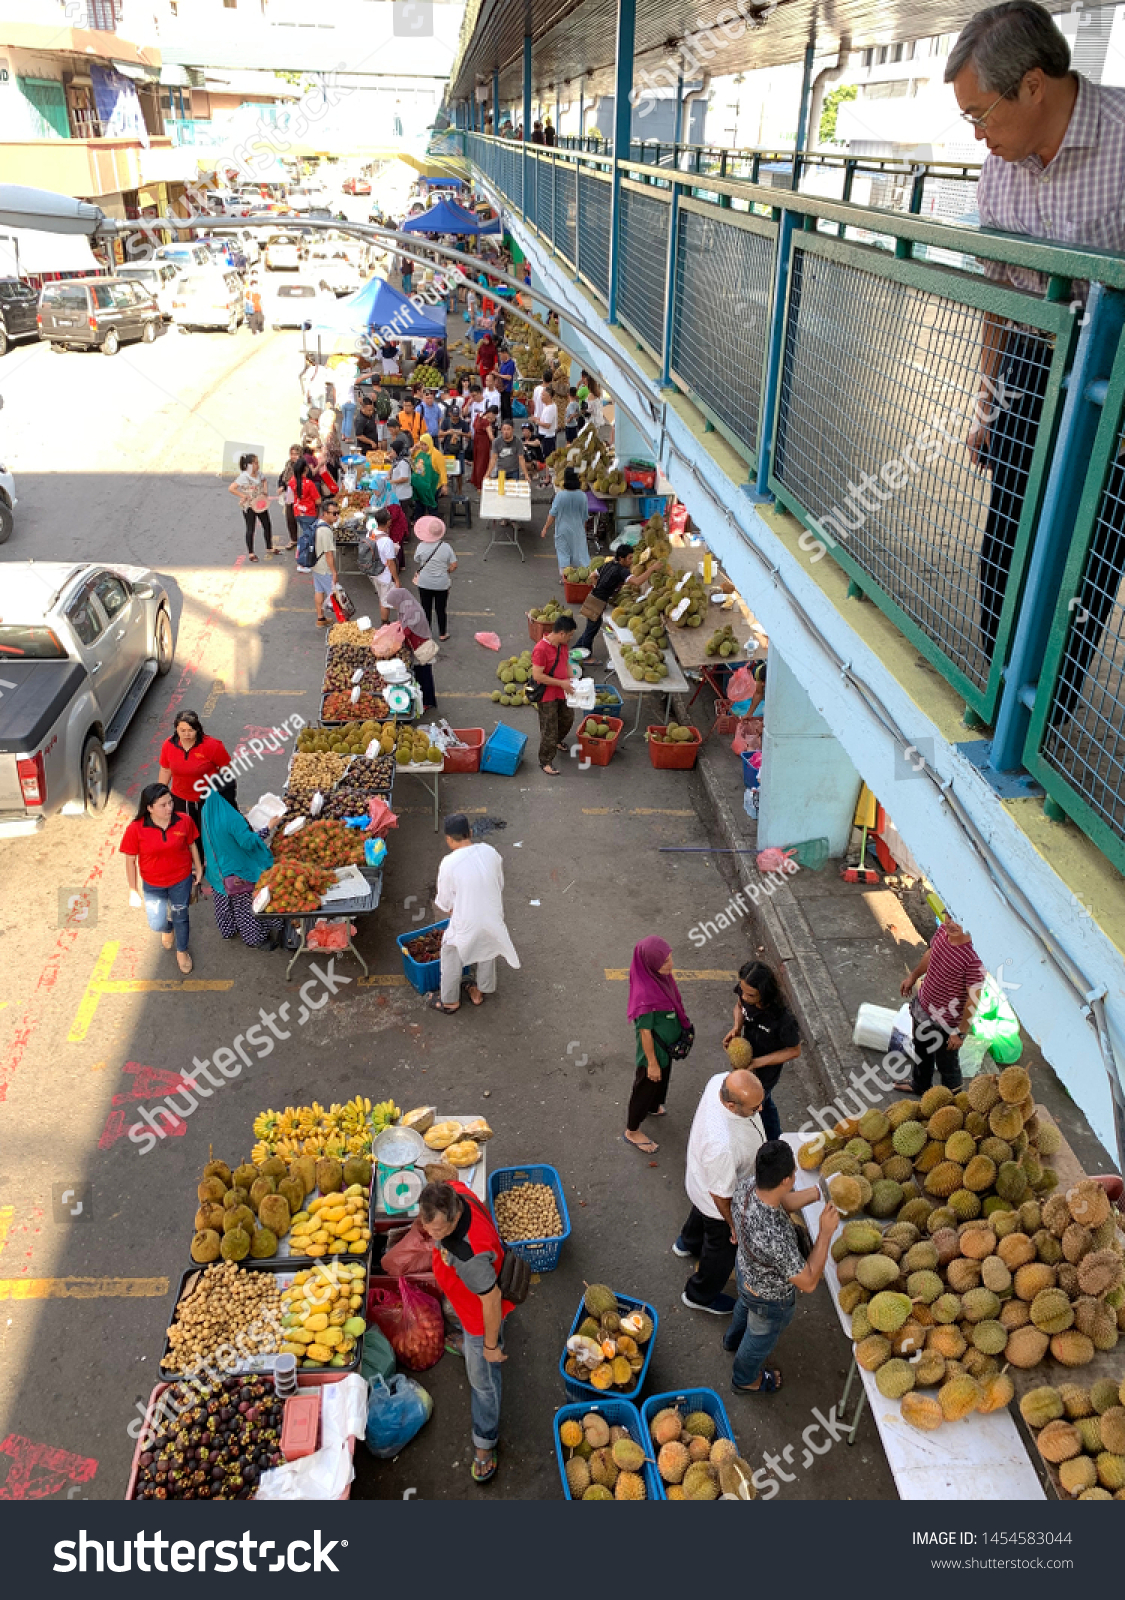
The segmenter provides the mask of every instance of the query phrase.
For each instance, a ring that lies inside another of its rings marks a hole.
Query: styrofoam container
[[[864,1001],[859,1007],[853,1034],[853,1043],[859,1047],[886,1052],[890,1045],[891,1033],[896,1024],[898,1011]]]

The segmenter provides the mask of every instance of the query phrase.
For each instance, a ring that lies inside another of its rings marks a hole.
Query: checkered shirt
[[[1013,164],[989,153],[982,167],[977,198],[981,226],[1053,241],[1125,253],[1125,88],[1103,87],[1077,73],[1078,95],[1058,153],[1047,167],[1036,154]],[[1018,264],[981,260],[988,277],[1039,295],[1046,292],[1047,275]],[[1085,285],[1074,284],[1075,292],[1084,298]]]

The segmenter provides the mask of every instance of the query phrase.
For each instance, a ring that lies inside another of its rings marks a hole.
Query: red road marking
[[[10,1434],[0,1444],[0,1454],[8,1456],[12,1463],[0,1488],[0,1500],[24,1500],[48,1498],[68,1484],[84,1484],[93,1480],[98,1468],[98,1459],[82,1457],[59,1448],[31,1441],[21,1436]]]
[[[167,708],[169,721],[163,726],[171,726],[171,720],[186,696],[198,672],[215,626],[222,614],[214,608],[208,615],[194,650],[184,666]],[[40,1025],[40,1016],[29,1012],[16,1031],[7,1060],[0,1064],[0,1104],[6,1100],[8,1090]],[[54,949],[44,964],[32,988],[32,996],[50,992],[58,981],[64,958],[75,949],[79,929],[61,929]],[[93,866],[82,889],[90,889],[100,880],[109,862],[118,851],[117,826],[130,820],[128,807],[122,806],[113,827],[98,849]],[[165,739],[167,733],[158,729],[150,743],[150,758],[137,769],[142,775],[150,767]],[[135,796],[140,786],[138,776],[126,792],[126,799]],[[234,576],[247,559],[244,553],[234,563]]]

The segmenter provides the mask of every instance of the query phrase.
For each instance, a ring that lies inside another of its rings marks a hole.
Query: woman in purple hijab
[[[691,1026],[673,972],[673,959],[670,947],[662,938],[651,936],[639,942],[634,949],[629,976],[628,1015],[636,1030],[636,1072],[627,1114],[627,1127],[622,1139],[651,1156],[659,1145],[640,1130],[646,1116],[664,1114],[674,1046]]]

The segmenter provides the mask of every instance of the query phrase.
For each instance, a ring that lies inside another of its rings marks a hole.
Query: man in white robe
[[[445,832],[449,853],[439,866],[435,903],[439,911],[450,918],[441,949],[441,993],[430,1001],[432,1008],[450,1015],[459,1009],[463,968],[475,966],[475,975],[467,990],[474,1006],[496,990],[496,960],[501,954],[512,969],[521,965],[505,925],[503,905],[504,876],[502,858],[492,846],[473,841],[469,822],[465,814],[454,814],[446,818]]]

